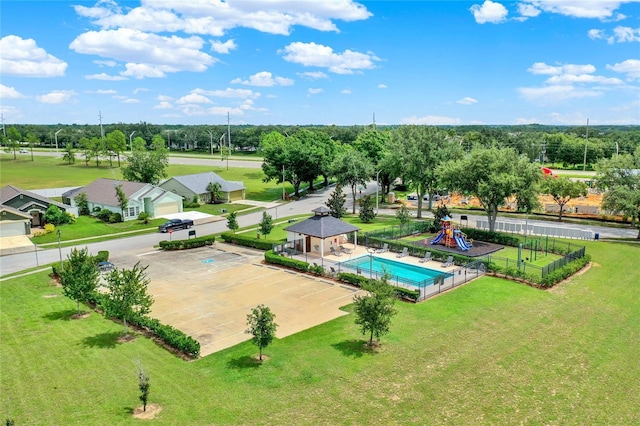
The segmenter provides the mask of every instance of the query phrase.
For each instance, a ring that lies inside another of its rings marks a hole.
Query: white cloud
[[[309,88],[307,91],[308,95],[313,95],[318,94],[324,91],[323,90],[322,88]]]
[[[538,75],[549,75],[572,74],[590,74],[595,72],[596,70],[595,66],[588,64],[583,65],[569,64],[562,65],[556,66],[548,65],[542,62],[537,62],[532,65],[528,70],[530,73]]]
[[[156,99],[159,101],[172,101],[173,99],[172,97],[164,95],[158,95]]]
[[[634,28],[618,26],[614,30],[614,34],[613,39],[619,43],[626,42],[640,42],[640,28]]]
[[[535,8],[548,13],[553,13],[578,18],[594,18],[602,20],[615,20],[624,19],[624,15],[614,13],[622,4],[638,1],[636,0],[589,0],[585,1],[581,0],[529,0],[524,2],[522,7],[526,6]]]
[[[454,125],[461,124],[461,119],[457,118],[440,116],[427,116],[421,117],[412,116],[400,119],[400,124],[415,125]]]
[[[242,27],[273,34],[289,35],[293,26],[302,26],[322,31],[339,31],[333,20],[352,21],[368,19],[371,15],[364,5],[357,3],[352,0],[333,0],[292,2],[288,0],[273,0],[261,2],[251,1],[203,1],[199,0],[174,2],[142,0],[141,5],[124,11],[112,3],[100,2],[93,7],[75,6],[75,11],[81,16],[91,19],[93,23],[105,29],[110,28],[124,27],[147,32],[183,32],[189,34],[202,34],[220,37],[232,28]]]
[[[459,104],[467,105],[471,105],[476,103],[479,102],[475,99],[470,97],[466,97],[456,101]]]
[[[116,30],[91,31],[82,34],[72,41],[69,47],[79,53],[94,55],[126,62],[126,71],[122,72],[122,76],[130,76],[135,78],[154,77],[162,77],[169,73],[183,71],[202,72],[218,60],[213,57],[199,50],[203,47],[204,42],[200,37],[194,36],[186,38],[175,36],[160,36],[126,28],[121,28]]]
[[[329,76],[323,72],[319,71],[313,71],[309,72],[305,72],[297,73],[297,75],[305,79],[312,80],[321,79],[325,79],[329,78]]]
[[[377,88],[382,89],[387,89],[387,85],[385,84],[378,84]]]
[[[15,99],[24,98],[25,96],[18,91],[13,87],[10,87],[0,84],[0,99]]]
[[[116,90],[110,89],[99,89],[95,91],[90,91],[86,93],[92,93],[104,95],[114,95],[118,92]]]
[[[150,90],[147,88],[137,88],[133,90],[133,94],[137,94],[141,92],[145,92]]]
[[[39,102],[49,104],[59,104],[67,102],[74,96],[77,94],[75,91],[69,90],[68,91],[62,90],[55,90],[45,95],[36,96],[36,100]]]
[[[231,81],[231,83],[236,84],[241,84],[245,85],[262,87],[283,86],[289,86],[294,84],[294,81],[292,79],[281,77],[273,77],[272,72],[262,71],[250,76],[248,80],[244,80],[237,78]]]
[[[617,78],[610,78],[602,76],[593,75],[589,74],[564,74],[560,75],[555,75],[546,80],[546,83],[551,84],[556,84],[579,83],[585,84],[588,83],[594,83],[611,85],[624,84],[621,80]]]
[[[197,93],[191,93],[188,95],[184,96],[180,98],[176,101],[176,104],[208,104],[212,103],[209,99],[201,94]]]
[[[332,48],[312,42],[311,43],[293,42],[277,53],[281,54],[286,61],[300,64],[304,66],[312,66],[326,68],[331,72],[338,74],[352,74],[360,70],[376,68],[374,62],[381,60],[372,53],[363,53],[346,50],[342,53],[335,53]]]
[[[601,96],[603,92],[598,90],[594,90],[579,88],[572,85],[550,85],[552,86],[536,87],[528,87],[518,88],[518,91],[524,99],[531,101],[534,101],[545,104],[552,104],[566,100]]]
[[[140,100],[133,98],[128,98],[124,100],[123,103],[130,104],[135,104],[140,103]]]
[[[228,88],[224,90],[206,90],[198,88],[192,91],[192,93],[197,93],[208,96],[223,98],[253,99],[259,98],[261,96],[261,92],[255,92],[251,90],[247,89],[236,89]]]
[[[475,19],[478,24],[491,23],[500,23],[505,21],[508,13],[507,9],[500,3],[494,2],[490,0],[486,0],[482,5],[473,5],[470,9]]]
[[[118,64],[117,63],[116,61],[108,60],[94,60],[93,63],[100,66],[114,67]]]
[[[606,38],[604,31],[600,29],[592,29],[588,31],[588,35],[590,39],[595,40],[602,39]]]
[[[220,54],[227,54],[232,50],[236,50],[237,46],[233,39],[230,39],[225,42],[215,41],[211,41],[212,50]]]
[[[161,101],[152,108],[157,109],[172,109],[173,107],[169,102],[165,101]]]
[[[84,77],[85,79],[90,80],[94,80],[113,81],[118,81],[127,80],[127,77],[121,76],[115,76],[109,75],[105,73],[99,73],[101,74],[85,75]]]
[[[536,17],[541,13],[540,9],[530,4],[523,3],[519,3],[518,6],[518,10],[519,12],[522,16],[527,18]]]
[[[349,89],[344,89],[339,93],[343,94],[348,95],[352,93],[353,92]]]
[[[48,53],[43,49],[38,47],[34,39],[26,39],[13,35],[9,35],[0,39],[0,74],[23,77],[55,77],[64,76],[68,64]]]
[[[626,80],[631,81],[640,80],[640,60],[636,59],[629,59],[617,64],[611,65],[607,65],[606,68],[616,72],[626,74]]]

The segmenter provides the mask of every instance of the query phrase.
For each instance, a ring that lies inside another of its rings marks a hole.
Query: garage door
[[[158,204],[156,211],[156,216],[160,217],[164,215],[176,213],[180,213],[180,206],[178,202],[172,202],[170,203],[166,203]]]
[[[0,236],[4,237],[13,236],[21,236],[25,235],[25,225],[23,221],[0,221]]]

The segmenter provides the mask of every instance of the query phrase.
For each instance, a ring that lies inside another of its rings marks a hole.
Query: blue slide
[[[436,244],[444,237],[445,233],[441,231],[440,232],[436,237],[436,238],[431,241],[430,244]]]
[[[467,251],[471,248],[466,242],[460,233],[456,233],[455,235],[454,233],[454,238],[459,248],[465,251]]]

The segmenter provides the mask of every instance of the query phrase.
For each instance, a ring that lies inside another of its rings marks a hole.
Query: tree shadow
[[[361,357],[365,354],[374,354],[376,351],[372,348],[368,346],[364,340],[358,339],[351,339],[331,345],[345,356],[357,358]]]
[[[65,309],[65,310],[54,312],[49,313],[42,316],[42,318],[48,320],[53,321],[62,320],[66,321],[70,321],[73,315],[77,313],[77,309]]]
[[[93,348],[114,348],[120,344],[119,339],[123,334],[120,332],[108,332],[104,333],[98,334],[97,335],[84,338],[82,342],[85,346]]]
[[[125,413],[125,414],[129,415],[133,415],[135,408],[133,407],[124,407],[123,409]]]
[[[232,359],[228,361],[227,366],[230,368],[241,370],[242,369],[252,368],[254,369],[260,367],[262,363],[254,357],[250,356],[243,356],[238,358]]]

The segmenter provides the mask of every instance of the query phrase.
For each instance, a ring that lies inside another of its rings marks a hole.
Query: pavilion
[[[331,253],[331,248],[340,252],[340,245],[347,243],[349,234],[354,233],[354,248],[357,247],[357,232],[361,229],[356,227],[330,215],[330,211],[325,205],[312,210],[314,216],[292,225],[284,229],[287,233],[287,239],[288,243],[293,243],[296,251],[306,253],[324,256]]]

